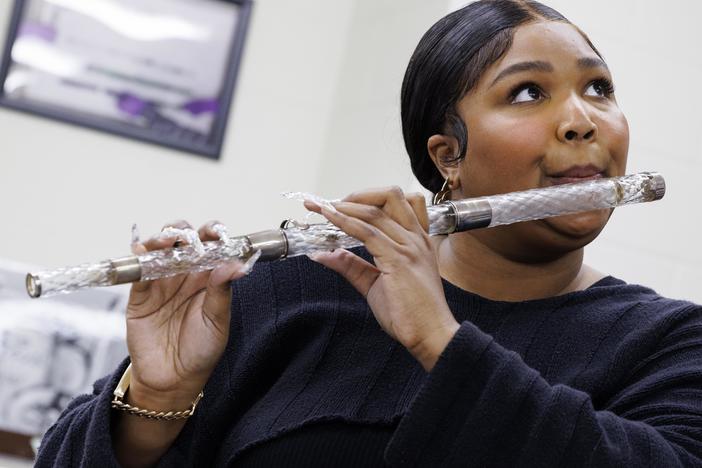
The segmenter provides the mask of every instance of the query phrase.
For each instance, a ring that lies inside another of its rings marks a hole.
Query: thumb
[[[380,274],[380,272],[375,266],[358,256],[344,249],[337,249],[332,252],[318,252],[307,256],[311,259],[335,271],[345,278],[359,293],[366,297],[370,288],[375,282]]]
[[[203,313],[214,323],[223,327],[221,330],[228,328],[229,311],[231,304],[232,295],[230,282],[240,278],[247,274],[247,270],[244,264],[238,261],[233,261],[215,268],[210,274],[206,288],[206,292],[203,307]]]

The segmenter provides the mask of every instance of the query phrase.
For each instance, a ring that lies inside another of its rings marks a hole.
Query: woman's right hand
[[[209,378],[225,348],[229,333],[231,290],[229,282],[247,274],[246,268],[242,262],[235,261],[218,267],[215,270],[132,284],[127,313],[127,343],[132,365],[132,375],[127,401],[136,406],[158,411],[177,411],[187,409],[202,389]],[[178,238],[153,238],[142,244],[134,244],[135,254],[172,247]],[[198,232],[201,241],[218,240],[220,236],[212,229],[216,222],[210,222],[200,228]],[[186,222],[182,221],[165,226],[181,229],[191,228]]]

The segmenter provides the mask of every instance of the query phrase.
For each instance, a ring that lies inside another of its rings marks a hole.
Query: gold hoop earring
[[[450,191],[451,193],[449,178],[446,178],[439,192],[435,194],[432,201],[433,205],[437,205],[442,203],[448,199],[450,199]]]

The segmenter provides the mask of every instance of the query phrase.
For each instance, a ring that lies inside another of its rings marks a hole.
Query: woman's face
[[[617,104],[612,91],[612,79],[608,68],[573,26],[558,22],[536,22],[516,28],[511,49],[486,71],[475,88],[458,103],[458,111],[468,129],[468,155],[450,172],[459,183],[451,197],[465,198],[549,186],[595,178],[617,176],[625,174],[629,138],[627,121]],[[607,222],[611,210],[601,210],[487,230],[475,231],[474,235],[508,255],[534,261],[580,248],[594,239]],[[534,256],[524,252],[537,252]]]

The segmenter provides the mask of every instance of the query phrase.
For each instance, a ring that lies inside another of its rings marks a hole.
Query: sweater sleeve
[[[507,350],[470,322],[464,322],[434,367],[397,429],[385,452],[386,461],[393,466],[623,466],[652,467],[702,466],[702,326],[699,321],[677,332],[669,344],[633,370],[625,388],[613,399],[596,408],[589,394],[565,385],[551,385],[535,370],[527,365],[517,353]]]
[[[79,396],[73,399],[54,424],[42,438],[34,467],[116,467],[120,467],[113,449],[111,433],[111,423],[113,411],[111,407],[113,392],[130,361],[127,357],[118,367],[114,373],[95,382],[92,394]],[[158,462],[157,467],[171,467],[192,466],[179,445],[180,439],[185,439],[186,446],[192,436],[193,428],[190,420],[185,426],[174,443]],[[190,419],[199,419],[199,411]],[[197,458],[197,452],[188,454]]]
[[[118,463],[113,452],[110,429],[111,407],[112,393],[130,360],[125,359],[112,375],[103,378],[95,382],[92,394],[81,395],[73,399],[56,422],[43,436],[39,449],[35,467],[89,467],[93,466],[118,467]]]

